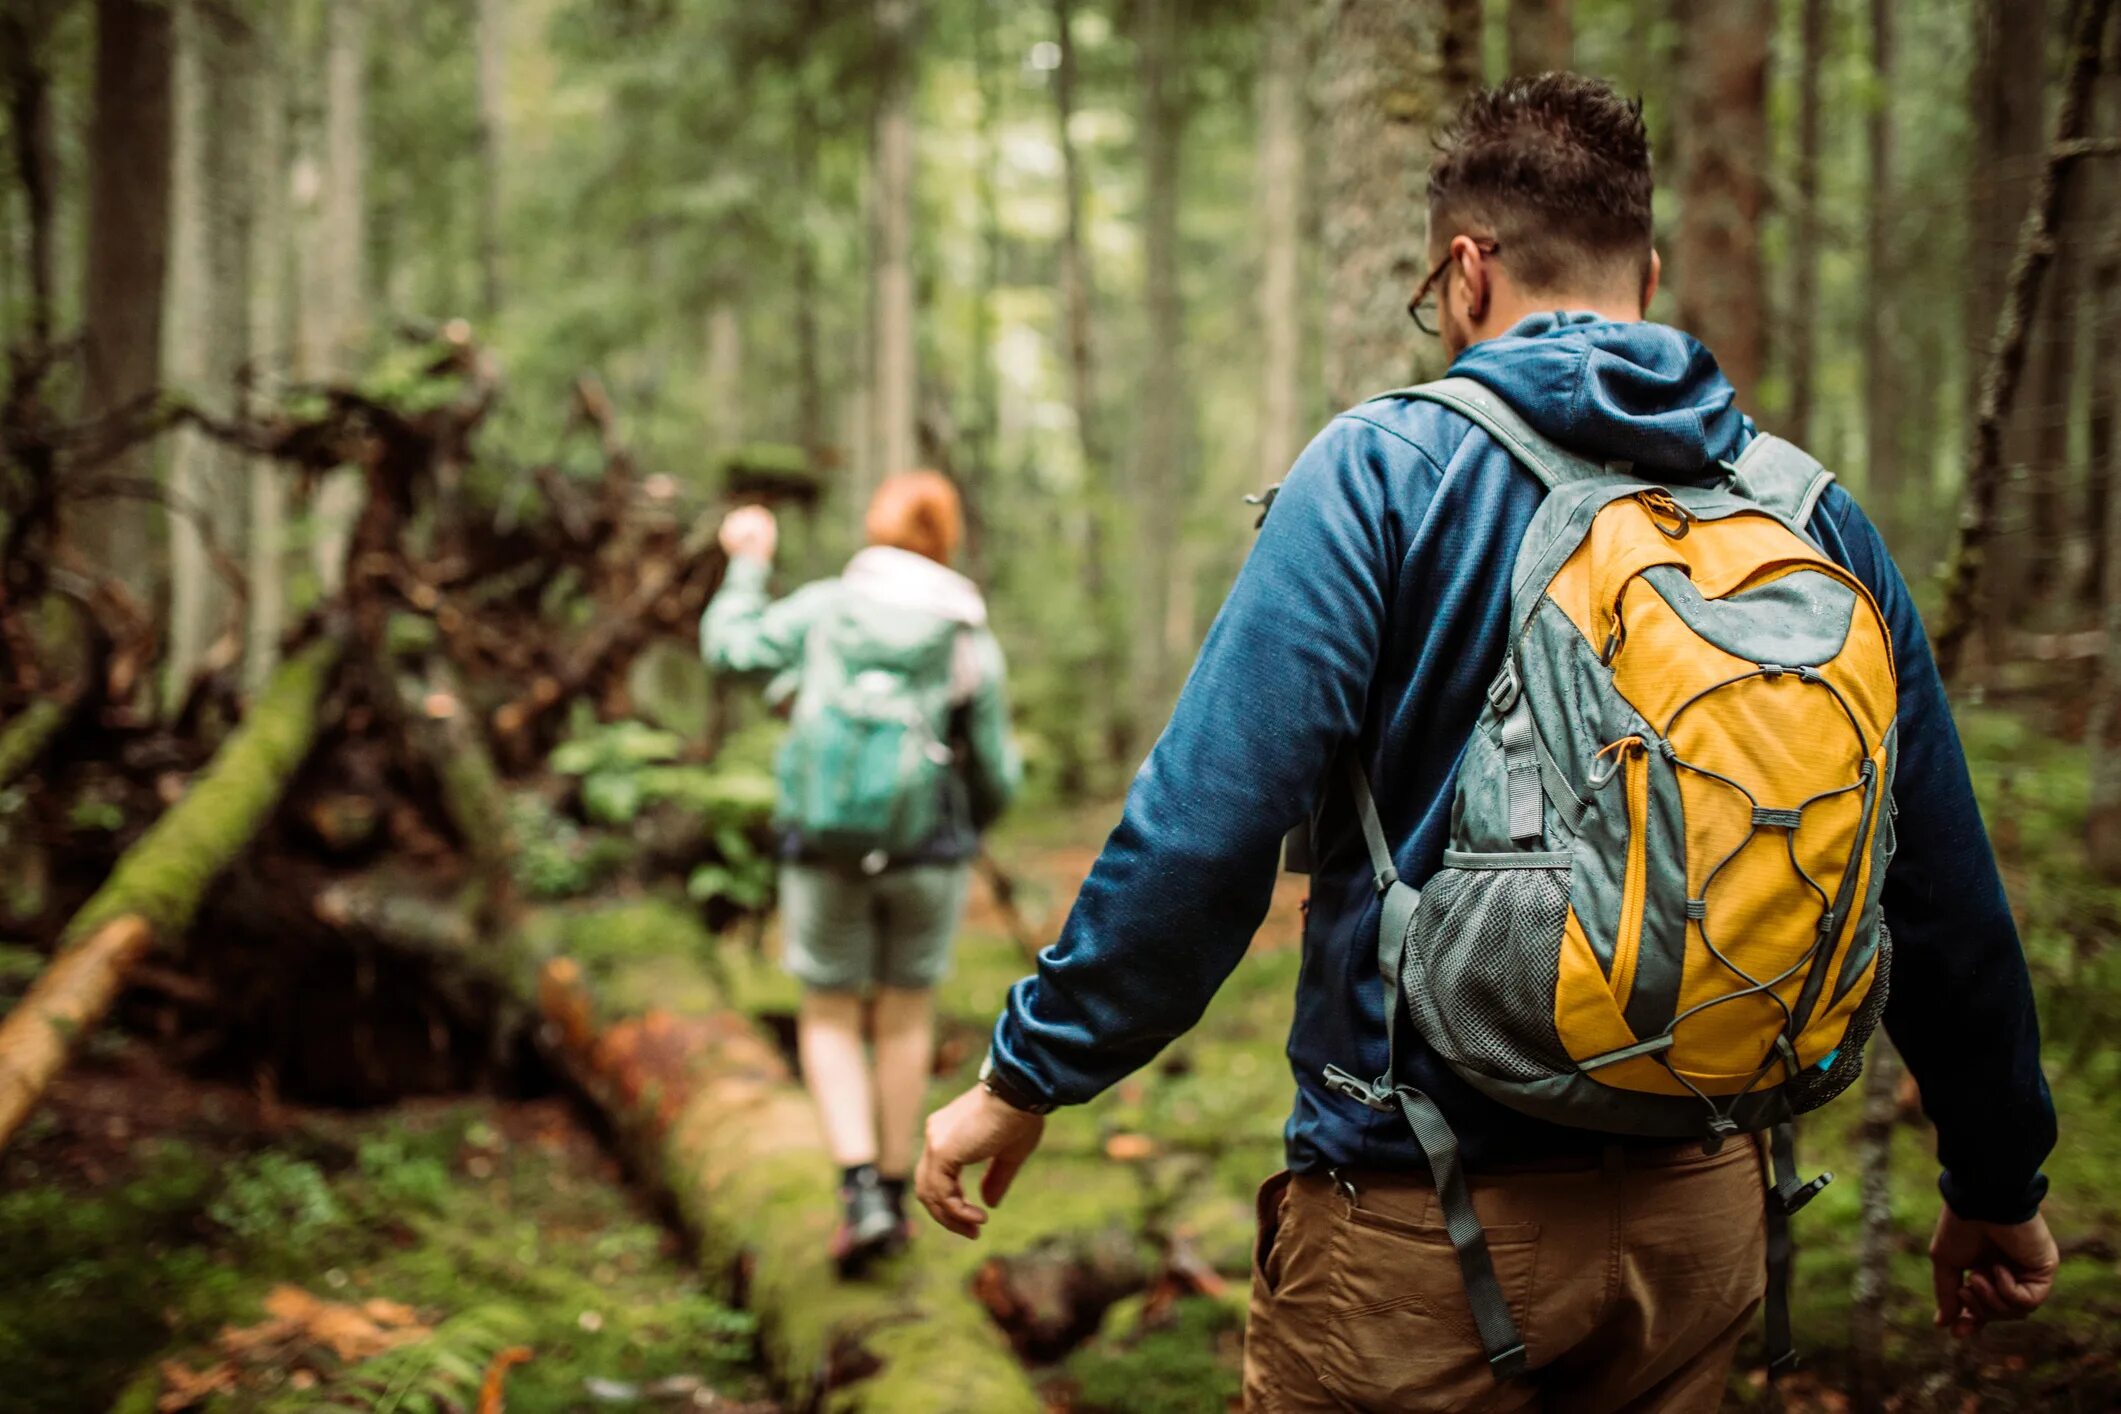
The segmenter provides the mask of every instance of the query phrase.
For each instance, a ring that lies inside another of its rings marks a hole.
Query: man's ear
[[[1485,317],[1491,297],[1491,274],[1486,256],[1471,237],[1461,235],[1454,238],[1450,248],[1451,256],[1457,264],[1461,282],[1466,293],[1468,322],[1477,323]]]
[[[1641,300],[1642,312],[1646,316],[1649,307],[1659,287],[1661,275],[1661,257],[1653,247],[1642,287]]]

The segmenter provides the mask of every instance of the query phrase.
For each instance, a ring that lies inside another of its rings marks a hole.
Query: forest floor
[[[572,1108],[559,1099],[422,1101],[355,1113],[263,1105],[253,1091],[178,1077],[144,1041],[99,1037],[0,1170],[0,1411],[179,1408],[188,1389],[209,1409],[471,1408],[478,1383],[501,1363],[509,1409],[769,1409],[750,1351],[750,1324],[683,1262],[684,1247],[631,1191]],[[997,1311],[1057,1411],[1166,1414],[1234,1408],[1256,1184],[1278,1167],[1291,1082],[1282,1050],[1300,958],[1300,880],[1284,879],[1268,922],[1198,1028],[1099,1101],[1061,1113],[980,1243],[963,1243],[922,1222],[918,1261],[960,1275]],[[2086,1410],[2121,1408],[2121,1127],[2112,1105],[2121,1014],[2121,893],[2089,882],[2078,851],[2085,785],[2077,750],[2007,713],[1974,711],[1962,719],[2042,993],[2048,1064],[2064,1126],[2048,1212],[2066,1253],[2057,1295],[2042,1317],[1955,1352],[1929,1328],[1924,1244],[1936,1207],[1930,1134],[1911,1105],[1894,1137],[1897,1255],[1889,1353],[1902,1408]],[[1843,1175],[1798,1220],[1797,1328],[1808,1366],[1787,1385],[1793,1410],[1841,1410],[1857,1208],[1853,1098],[1806,1122],[1805,1162]],[[955,973],[942,990],[937,1102],[970,1083],[1005,990],[1027,967],[1002,914],[982,896],[969,917]],[[1114,817],[1109,808],[1029,811],[995,840],[1035,935],[1052,936]],[[722,973],[730,1002],[787,1036],[797,995],[763,942],[726,934]],[[1731,1407],[1760,1403],[1758,1375],[1734,1376]],[[518,1345],[534,1354],[512,1368],[496,1358]]]

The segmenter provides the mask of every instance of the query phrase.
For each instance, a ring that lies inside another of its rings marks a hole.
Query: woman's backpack
[[[893,858],[920,848],[941,828],[954,755],[948,741],[952,664],[962,626],[954,621],[844,594],[820,616],[806,637],[800,682],[778,768],[782,825],[796,832],[807,851],[878,872]]]
[[[1393,1029],[1400,1007],[1436,1054],[1484,1095],[1554,1123],[1623,1135],[1701,1139],[1711,1151],[1736,1134],[1771,1130],[1769,1349],[1775,1363],[1787,1358],[1787,1217],[1826,1181],[1799,1182],[1788,1121],[1848,1087],[1885,1002],[1891,951],[1878,900],[1891,853],[1897,680],[1888,626],[1864,584],[1821,552],[1803,530],[1832,476],[1791,443],[1756,435],[1719,485],[1653,484],[1550,444],[1480,383],[1449,378],[1403,394],[1453,408],[1484,428],[1549,488],[1517,554],[1506,656],[1460,765],[1450,843],[1441,868],[1418,893],[1397,878],[1363,771],[1349,771],[1383,902],[1378,954]],[[1366,1081],[1332,1067],[1327,1084],[1375,1108],[1402,1111],[1427,1154],[1491,1363],[1501,1376],[1523,1368],[1522,1344],[1496,1282],[1441,1111],[1397,1076]]]

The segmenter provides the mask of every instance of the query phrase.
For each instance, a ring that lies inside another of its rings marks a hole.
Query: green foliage
[[[599,832],[586,830],[569,817],[557,813],[541,796],[523,791],[510,796],[511,831],[517,846],[509,861],[515,879],[531,898],[548,901],[583,896],[607,881],[623,863],[630,850],[626,843]]]
[[[208,1206],[205,1214],[241,1243],[255,1243],[269,1239],[302,1256],[325,1250],[324,1241],[346,1216],[322,1171],[307,1161],[269,1151],[256,1156],[231,1173],[217,1197]]]
[[[702,903],[719,900],[748,911],[764,910],[773,898],[776,875],[774,861],[759,850],[741,829],[726,824],[715,832],[715,841],[721,860],[699,866],[689,877],[686,890],[691,898]]]
[[[366,1360],[323,1403],[326,1408],[364,1410],[376,1414],[439,1414],[468,1407],[476,1400],[486,1369],[500,1351],[526,1340],[534,1325],[520,1310],[503,1305],[475,1308],[448,1318],[421,1340]],[[285,1408],[316,1408],[315,1396],[307,1394]]]
[[[362,1140],[357,1150],[357,1168],[386,1209],[401,1212],[431,1212],[440,1210],[449,1198],[452,1180],[446,1162],[436,1154],[422,1152],[410,1145],[401,1133],[389,1132]]]

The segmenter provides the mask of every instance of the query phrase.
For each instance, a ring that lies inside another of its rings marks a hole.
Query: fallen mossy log
[[[534,999],[543,1049],[610,1119],[640,1169],[664,1186],[696,1241],[703,1271],[735,1273],[759,1322],[765,1359],[796,1407],[841,1411],[1005,1414],[1041,1408],[1031,1383],[1002,1334],[968,1288],[966,1263],[933,1235],[858,1283],[837,1278],[826,1245],[835,1217],[834,1174],[811,1107],[774,1043],[748,1019],[728,1007],[716,977],[715,942],[689,908],[651,899],[592,909],[552,909],[530,913],[510,937],[511,964]]]
[[[70,716],[70,704],[65,700],[54,698],[38,698],[0,728],[0,787],[6,787],[36,764]]]
[[[336,642],[324,640],[284,663],[200,779],[119,861],[108,878],[69,923],[57,957],[0,1023],[0,1147],[5,1145],[64,1063],[69,1050],[108,1010],[132,965],[155,944],[170,944],[184,935],[211,882],[267,821],[282,791],[315,740],[319,705],[339,652]]]

